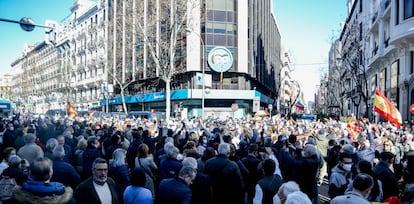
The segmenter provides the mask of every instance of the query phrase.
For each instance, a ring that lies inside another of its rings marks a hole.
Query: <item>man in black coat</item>
[[[304,193],[307,194],[310,199],[313,203],[317,203],[318,198],[317,177],[318,170],[321,162],[318,156],[318,151],[315,146],[311,144],[307,144],[303,150],[302,157],[295,158],[289,153],[287,148],[284,148],[281,153],[284,160],[286,162],[294,169],[296,170],[293,180],[297,182]]]
[[[245,193],[244,185],[240,171],[238,166],[235,162],[228,159],[228,157],[230,154],[230,144],[226,143],[220,143],[218,147],[218,155],[210,159],[206,162],[204,171],[210,178],[212,183],[214,198],[215,199],[213,203],[230,203],[239,204],[244,203]]]
[[[212,203],[213,199],[213,193],[211,183],[209,176],[203,173],[199,172],[198,171],[194,180],[190,186],[192,193],[191,203],[194,204],[208,204]],[[191,157],[187,157],[182,161],[183,167],[190,167],[196,170],[197,170],[197,161],[195,158]]]
[[[255,187],[258,180],[261,179],[262,174],[261,173],[258,169],[259,164],[261,163],[261,160],[257,158],[258,154],[258,145],[254,143],[253,143],[249,145],[248,150],[248,155],[240,160],[242,161],[242,162],[249,172],[243,179],[244,179],[246,186],[248,199],[248,203],[253,203],[253,199],[255,194]]]
[[[76,203],[80,204],[85,203],[85,204],[116,203],[123,203],[123,193],[120,187],[111,178],[107,176],[108,170],[108,165],[106,161],[102,158],[98,158],[93,162],[92,169],[92,176],[80,184],[78,186],[75,191],[74,196]]]
[[[383,198],[384,200],[392,196],[398,196],[399,192],[398,184],[398,180],[392,170],[391,172],[390,166],[393,165],[394,161],[394,154],[390,152],[381,152],[380,157],[380,162],[375,166],[373,170],[378,179],[382,182],[383,192]]]

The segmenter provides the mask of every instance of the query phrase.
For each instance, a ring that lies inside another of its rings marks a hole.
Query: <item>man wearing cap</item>
[[[383,190],[383,196],[384,200],[392,196],[398,196],[399,192],[398,183],[398,181],[394,173],[391,169],[390,167],[393,165],[394,161],[394,156],[395,155],[390,152],[381,152],[380,157],[380,162],[375,166],[373,170],[378,179],[382,182]]]

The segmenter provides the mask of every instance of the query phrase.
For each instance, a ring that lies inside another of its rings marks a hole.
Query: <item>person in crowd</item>
[[[328,143],[327,160],[326,159],[327,164],[327,168],[328,178],[329,179],[331,175],[332,168],[337,165],[338,161],[338,158],[340,153],[341,147],[337,142],[335,139],[331,139]]]
[[[197,161],[197,166],[198,172],[204,172],[205,162],[211,158],[215,157],[217,155],[215,149],[212,147],[207,147],[204,151],[202,155]]]
[[[112,158],[109,163],[109,165],[108,176],[112,178],[121,188],[123,191],[129,184],[130,186],[130,177],[129,170],[126,164],[125,163],[126,154],[126,150],[122,148],[117,148],[112,154]]]
[[[190,167],[183,167],[179,172],[178,177],[163,179],[158,188],[156,195],[157,203],[164,204],[187,204],[191,202],[192,193],[189,187],[193,182],[196,176],[196,170]]]
[[[273,203],[276,204],[284,204],[286,200],[288,195],[294,192],[300,191],[300,187],[299,186],[296,182],[292,181],[288,181],[288,182],[282,184],[279,188],[276,195],[273,198]]]
[[[296,181],[300,186],[303,192],[306,193],[313,203],[317,203],[318,196],[317,179],[318,181],[317,173],[320,167],[321,162],[319,157],[318,159],[318,151],[315,146],[311,144],[307,144],[304,148],[302,152],[302,157],[296,159],[289,153],[287,148],[284,148],[282,152],[282,156],[286,162],[290,164],[294,168],[296,169],[294,177],[294,181]]]
[[[15,155],[16,155],[16,149],[12,147],[7,147],[3,150],[2,155],[2,162],[0,164],[0,175],[3,171],[3,170],[7,168],[8,166],[9,168],[8,160],[10,156]]]
[[[331,204],[348,204],[352,203],[363,204],[370,204],[370,202],[365,198],[370,195],[369,194],[373,185],[373,181],[372,177],[366,174],[362,173],[359,173],[354,179],[352,183],[353,187],[351,191],[346,192],[345,195],[338,196],[331,200]]]
[[[191,203],[194,204],[208,204],[213,202],[213,193],[211,183],[209,176],[201,172],[197,172],[197,161],[195,158],[191,157],[187,157],[182,161],[183,167],[189,167],[194,169],[197,173],[195,178],[190,186],[192,193]]]
[[[105,159],[99,157],[94,160],[92,164],[92,176],[87,179],[78,185],[75,191],[74,196],[76,203],[80,204],[105,203],[123,203],[123,197],[122,190],[116,182],[111,178],[107,176],[108,170],[108,165]]]
[[[141,143],[138,147],[137,152],[137,156],[135,159],[135,167],[139,167],[144,169],[146,173],[146,187],[151,190],[154,196],[155,194],[155,185],[154,187],[155,182],[158,182],[156,175],[158,175],[158,168],[153,159],[153,158],[152,154],[149,154],[149,148],[145,143]]]
[[[22,168],[21,167],[21,161],[22,161],[20,157],[16,155],[11,155],[8,160],[9,166],[1,173],[1,177],[7,177],[14,178],[18,186],[24,184],[22,183],[28,180],[28,175],[24,173]]]
[[[373,186],[368,197],[367,198],[368,201],[373,202],[381,202],[383,197],[382,183],[381,182],[377,177],[373,171],[373,166],[372,168],[371,162],[364,160],[360,160],[360,161],[357,166],[358,173],[364,173],[371,176],[373,179]],[[353,186],[352,185],[352,181],[348,186],[346,192],[351,191]]]
[[[23,183],[22,186],[16,186],[15,191],[14,189],[13,197],[10,203],[22,203],[27,204],[44,203],[53,204],[70,203],[74,203],[74,200],[72,199],[73,191],[70,187],[66,187],[62,184],[58,182],[51,182],[50,180],[53,175],[52,162],[49,158],[40,157],[35,159],[32,163],[30,167],[30,179]]]
[[[72,165],[64,161],[65,155],[65,151],[63,147],[64,146],[59,145],[54,149],[53,156],[54,160],[53,161],[53,171],[54,173],[51,179],[51,181],[59,182],[65,185],[65,186],[69,186],[73,189],[77,188],[76,187],[80,182],[80,176]]]
[[[245,194],[245,190],[243,180],[239,169],[237,164],[233,161],[229,160],[228,157],[230,154],[230,144],[226,143],[220,143],[218,147],[218,155],[215,157],[210,159],[206,162],[204,171],[210,178],[212,183],[214,198],[215,199],[213,203],[230,203],[239,204],[244,203]]]
[[[328,145],[329,139],[325,136],[327,136],[324,128],[322,128],[318,130],[316,134],[314,134],[316,144],[314,144],[319,152],[321,157],[320,159],[322,160],[321,162],[323,163],[321,167],[318,172],[319,176],[318,184],[322,184],[323,182],[324,177],[327,173],[327,166],[326,162],[325,162],[327,158]]]
[[[139,126],[137,130],[132,130],[131,135],[132,133],[132,141],[129,146],[126,154],[127,160],[129,167],[131,170],[135,168],[136,167],[135,160],[138,148],[143,142],[142,134],[143,130],[143,128]]]
[[[351,155],[344,153],[339,154],[338,163],[332,170],[332,174],[329,180],[329,189],[328,193],[330,198],[333,198],[339,195],[343,195],[348,185],[351,181],[352,177],[351,169],[353,164]]]
[[[285,204],[312,204],[312,203],[308,197],[307,195],[300,191],[296,191],[296,192],[291,193],[287,196]]]
[[[131,173],[130,177],[131,185],[128,186],[125,190],[123,196],[124,204],[133,204],[137,203],[144,204],[153,204],[154,200],[153,201],[153,196],[150,190],[146,188],[145,187],[146,179],[145,170],[142,168],[135,168]]]
[[[21,148],[25,144],[24,141],[24,137],[25,133],[23,127],[21,126],[15,129],[16,138],[14,142],[15,146],[15,147],[17,150]],[[35,134],[34,132],[33,134]]]
[[[87,146],[87,141],[83,138],[82,138],[78,141],[77,146],[77,147],[74,153],[74,158],[73,163],[74,161],[74,166],[77,172],[81,175],[83,175],[83,153],[85,150]]]
[[[99,144],[98,139],[94,136],[89,136],[87,140],[87,146],[84,152],[83,153],[83,174],[82,178],[84,179],[90,177],[92,174],[92,164],[95,160],[97,158],[100,156],[99,149],[98,151]]]
[[[394,173],[391,169],[392,166],[394,162],[394,154],[390,152],[386,151],[385,152],[381,152],[380,157],[380,162],[375,166],[373,170],[378,179],[382,182],[383,190],[383,199],[386,199],[393,196],[398,196],[399,194],[398,181]]]
[[[265,177],[258,181],[256,186],[255,187],[255,192],[253,202],[254,204],[265,203],[272,203],[273,199],[273,198],[277,193],[279,189],[282,184],[282,179],[279,174],[276,173],[276,162],[271,159],[266,159],[262,162],[261,167],[263,170],[264,176]]]
[[[73,150],[71,146],[65,143],[66,141],[65,137],[64,135],[60,135],[56,138],[57,140],[59,145],[63,146],[65,153],[64,161],[70,164],[74,163],[73,162]]]
[[[47,140],[45,147],[46,147],[44,153],[44,157],[46,157],[52,160],[54,160],[53,155],[54,149],[58,146],[58,142],[55,138],[51,138]]]
[[[178,173],[182,167],[182,163],[178,160],[178,156],[180,155],[179,149],[169,142],[168,142],[164,145],[164,149],[166,156],[165,158],[161,160],[160,165],[160,175],[161,179],[170,178],[172,178],[178,175]]]
[[[108,146],[105,150],[105,156],[107,159],[111,159],[114,151],[119,148],[122,148],[122,143],[121,145],[122,140],[121,131],[116,131],[110,138],[110,142]]]
[[[374,136],[371,132],[365,133],[365,131],[362,135],[361,133],[358,139],[359,145],[357,152],[359,158],[370,162],[371,162],[372,165],[375,157],[375,147]],[[371,128],[369,125],[368,131],[373,128]]]
[[[7,123],[7,128],[5,132],[3,134],[3,146],[6,147],[11,147],[16,148],[15,145],[15,141],[17,137],[17,131],[15,131],[15,127],[13,123],[12,122],[8,122],[10,123]]]
[[[414,151],[407,153],[406,164],[403,171],[403,180],[402,184],[403,186],[403,190],[401,198],[402,202],[406,202],[410,203],[414,202]]]
[[[257,182],[261,177],[261,173],[262,173],[258,167],[261,162],[262,161],[258,158],[258,150],[259,148],[257,144],[253,143],[249,145],[248,150],[248,156],[241,159],[243,165],[247,168],[248,172],[249,173],[245,176],[243,178],[246,185],[248,203],[252,203],[253,201],[255,191],[255,187]]]
[[[26,159],[29,163],[32,163],[35,159],[44,157],[44,153],[41,147],[36,144],[35,145],[36,140],[36,136],[34,134],[30,133],[26,135],[25,136],[25,145],[18,150],[17,155],[19,155],[22,159]]]

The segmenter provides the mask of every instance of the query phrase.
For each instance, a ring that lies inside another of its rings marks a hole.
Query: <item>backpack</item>
[[[12,178],[7,176],[3,176],[0,181],[0,200],[2,201],[7,200],[12,198],[13,194],[13,192],[14,188],[17,184],[14,178]]]

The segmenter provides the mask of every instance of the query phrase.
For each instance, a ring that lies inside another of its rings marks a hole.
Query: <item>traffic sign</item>
[[[413,103],[410,107],[410,110],[411,114],[414,114],[414,105]]]
[[[237,103],[233,103],[231,106],[231,110],[234,112],[236,112],[237,111],[239,107]]]

